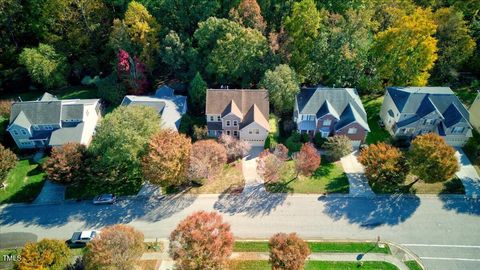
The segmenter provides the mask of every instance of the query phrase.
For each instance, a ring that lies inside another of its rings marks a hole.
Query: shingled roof
[[[252,89],[208,89],[206,99],[206,114],[212,114],[221,115],[229,103],[233,100],[239,108],[244,116],[245,116],[252,106],[256,104],[258,108],[265,118],[268,118],[269,112],[269,102],[268,91],[259,89],[260,90]]]

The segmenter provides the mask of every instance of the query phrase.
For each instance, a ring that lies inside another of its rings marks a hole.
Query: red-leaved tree
[[[120,49],[117,55],[117,71],[118,77],[121,81],[125,83],[128,89],[128,93],[131,94],[137,95],[145,93],[148,87],[148,82],[146,74],[146,68],[144,64],[136,56],[132,58],[127,51]]]
[[[297,153],[295,157],[295,167],[297,174],[301,174],[307,176],[309,176],[319,167],[321,162],[321,158],[315,146],[311,143],[305,143],[301,148],[300,152]]]
[[[176,262],[176,269],[183,270],[201,269],[218,270],[226,269],[226,263],[232,252],[234,240],[229,224],[224,222],[221,215],[215,212],[211,212],[199,211],[189,216],[178,224],[175,230],[171,233],[170,238],[169,251],[170,255]]]
[[[222,170],[227,161],[227,153],[225,147],[213,140],[199,140],[193,144],[190,157],[190,162],[188,172],[189,179],[194,180],[206,179],[210,179],[219,174]]]
[[[279,158],[279,159],[284,160],[288,160],[289,158],[289,154],[288,156],[289,151],[287,147],[285,145],[281,144],[277,144],[274,149],[273,154]]]
[[[280,180],[283,166],[284,166],[285,162],[284,160],[269,152],[261,156],[257,161],[257,170],[258,174],[262,177],[265,182],[276,182]]]
[[[310,254],[310,250],[306,242],[294,233],[287,234],[283,233],[278,233],[271,237],[269,242],[270,254],[270,262],[272,266],[272,270],[299,270],[304,268],[305,261]]]

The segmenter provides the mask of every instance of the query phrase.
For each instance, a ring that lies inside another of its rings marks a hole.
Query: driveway
[[[36,204],[45,204],[60,203],[64,201],[65,195],[65,186],[60,184],[55,183],[48,180],[46,180],[42,189],[40,193],[34,201],[33,203]]]
[[[371,189],[365,176],[364,171],[364,167],[358,162],[357,158],[359,151],[354,151],[354,152],[342,158],[341,159],[341,163],[344,170],[349,180],[349,194],[353,196],[367,196],[367,197],[376,195]]]
[[[258,190],[259,188],[264,190],[263,184],[263,180],[261,178],[257,173],[257,162],[259,154],[265,149],[262,147],[252,147],[247,156],[243,158],[242,163],[242,170],[244,175],[245,181],[245,185],[244,192],[249,192],[249,189],[253,189]]]
[[[475,198],[480,196],[480,177],[468,158],[461,148],[457,148],[456,154],[460,162],[460,169],[456,175],[462,182],[465,188],[465,192],[466,196],[471,197],[475,197]]]

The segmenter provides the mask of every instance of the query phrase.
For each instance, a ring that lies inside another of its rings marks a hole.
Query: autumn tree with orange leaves
[[[150,140],[147,147],[147,153],[142,160],[142,165],[144,178],[151,183],[166,186],[177,186],[183,184],[188,180],[187,175],[191,149],[191,139],[185,135],[169,129],[156,133]]]
[[[294,159],[295,161],[295,167],[297,175],[301,174],[305,176],[310,176],[319,167],[321,162],[321,158],[315,146],[311,143],[305,143],[301,148],[300,152],[297,153]]]
[[[84,256],[84,262],[87,269],[115,269],[122,270],[133,269],[138,262],[144,251],[144,235],[139,231],[130,226],[118,224],[109,227],[105,227],[92,241],[87,244],[87,250]]]
[[[211,212],[199,211],[189,216],[178,224],[175,230],[171,233],[170,238],[169,251],[170,255],[176,262],[176,269],[181,270],[203,269],[216,270],[221,270],[226,268],[226,264],[232,252],[234,240],[229,224],[224,222],[221,215],[215,212]]]
[[[310,250],[307,243],[302,239],[295,234],[297,233],[284,234],[286,233],[278,233],[271,237],[269,241],[270,254],[270,258],[269,260],[272,266],[272,270],[299,270],[304,268],[305,261],[310,254]]]
[[[192,147],[190,158],[190,162],[188,171],[188,175],[189,179],[193,180],[210,179],[215,176],[219,174],[222,170],[227,161],[227,151],[223,145],[213,140],[201,140],[194,143]]]
[[[408,172],[405,156],[398,148],[380,141],[379,143],[370,145],[366,148],[362,149],[358,158],[358,160],[365,168],[365,174],[371,184],[381,183],[386,184],[390,183],[395,184],[403,183]]]
[[[74,182],[79,175],[83,165],[83,162],[86,150],[85,146],[78,143],[68,143],[61,146],[53,147],[50,156],[43,165],[45,171],[49,180],[59,183],[66,184]]]
[[[257,161],[257,171],[258,173],[266,183],[276,182],[280,180],[281,176],[281,172],[283,167],[285,163],[285,160],[280,158],[276,155],[271,153],[266,149],[261,155]]]
[[[259,30],[261,32],[265,31],[267,25],[261,13],[261,9],[259,5],[256,0],[242,0],[238,6],[230,11],[230,15],[234,21],[240,22],[243,26]]]

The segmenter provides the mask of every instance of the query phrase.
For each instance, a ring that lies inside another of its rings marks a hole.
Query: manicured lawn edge
[[[30,203],[38,196],[43,186],[45,179],[45,174],[41,166],[44,159],[38,164],[28,158],[24,158],[19,160],[14,168],[9,173],[5,182],[8,186],[4,189],[0,190],[0,204],[7,203],[23,203],[25,202]]]
[[[308,244],[312,253],[367,253],[365,252],[373,253],[377,253],[390,254],[390,249],[388,245],[385,245],[385,248],[381,248],[377,247],[376,242],[329,242],[309,241]],[[235,241],[234,246],[234,252],[269,252],[268,241]]]
[[[412,260],[410,261],[406,261],[405,263],[407,267],[411,270],[423,270],[423,268],[416,262],[418,261]]]
[[[357,262],[346,262],[324,261],[307,261],[305,265],[305,270],[316,270],[320,269],[337,270],[351,270],[355,269],[374,270],[399,270],[396,266],[386,262],[378,262],[372,261],[359,263]],[[229,270],[267,270],[272,269],[268,261],[231,261],[230,264]]]

